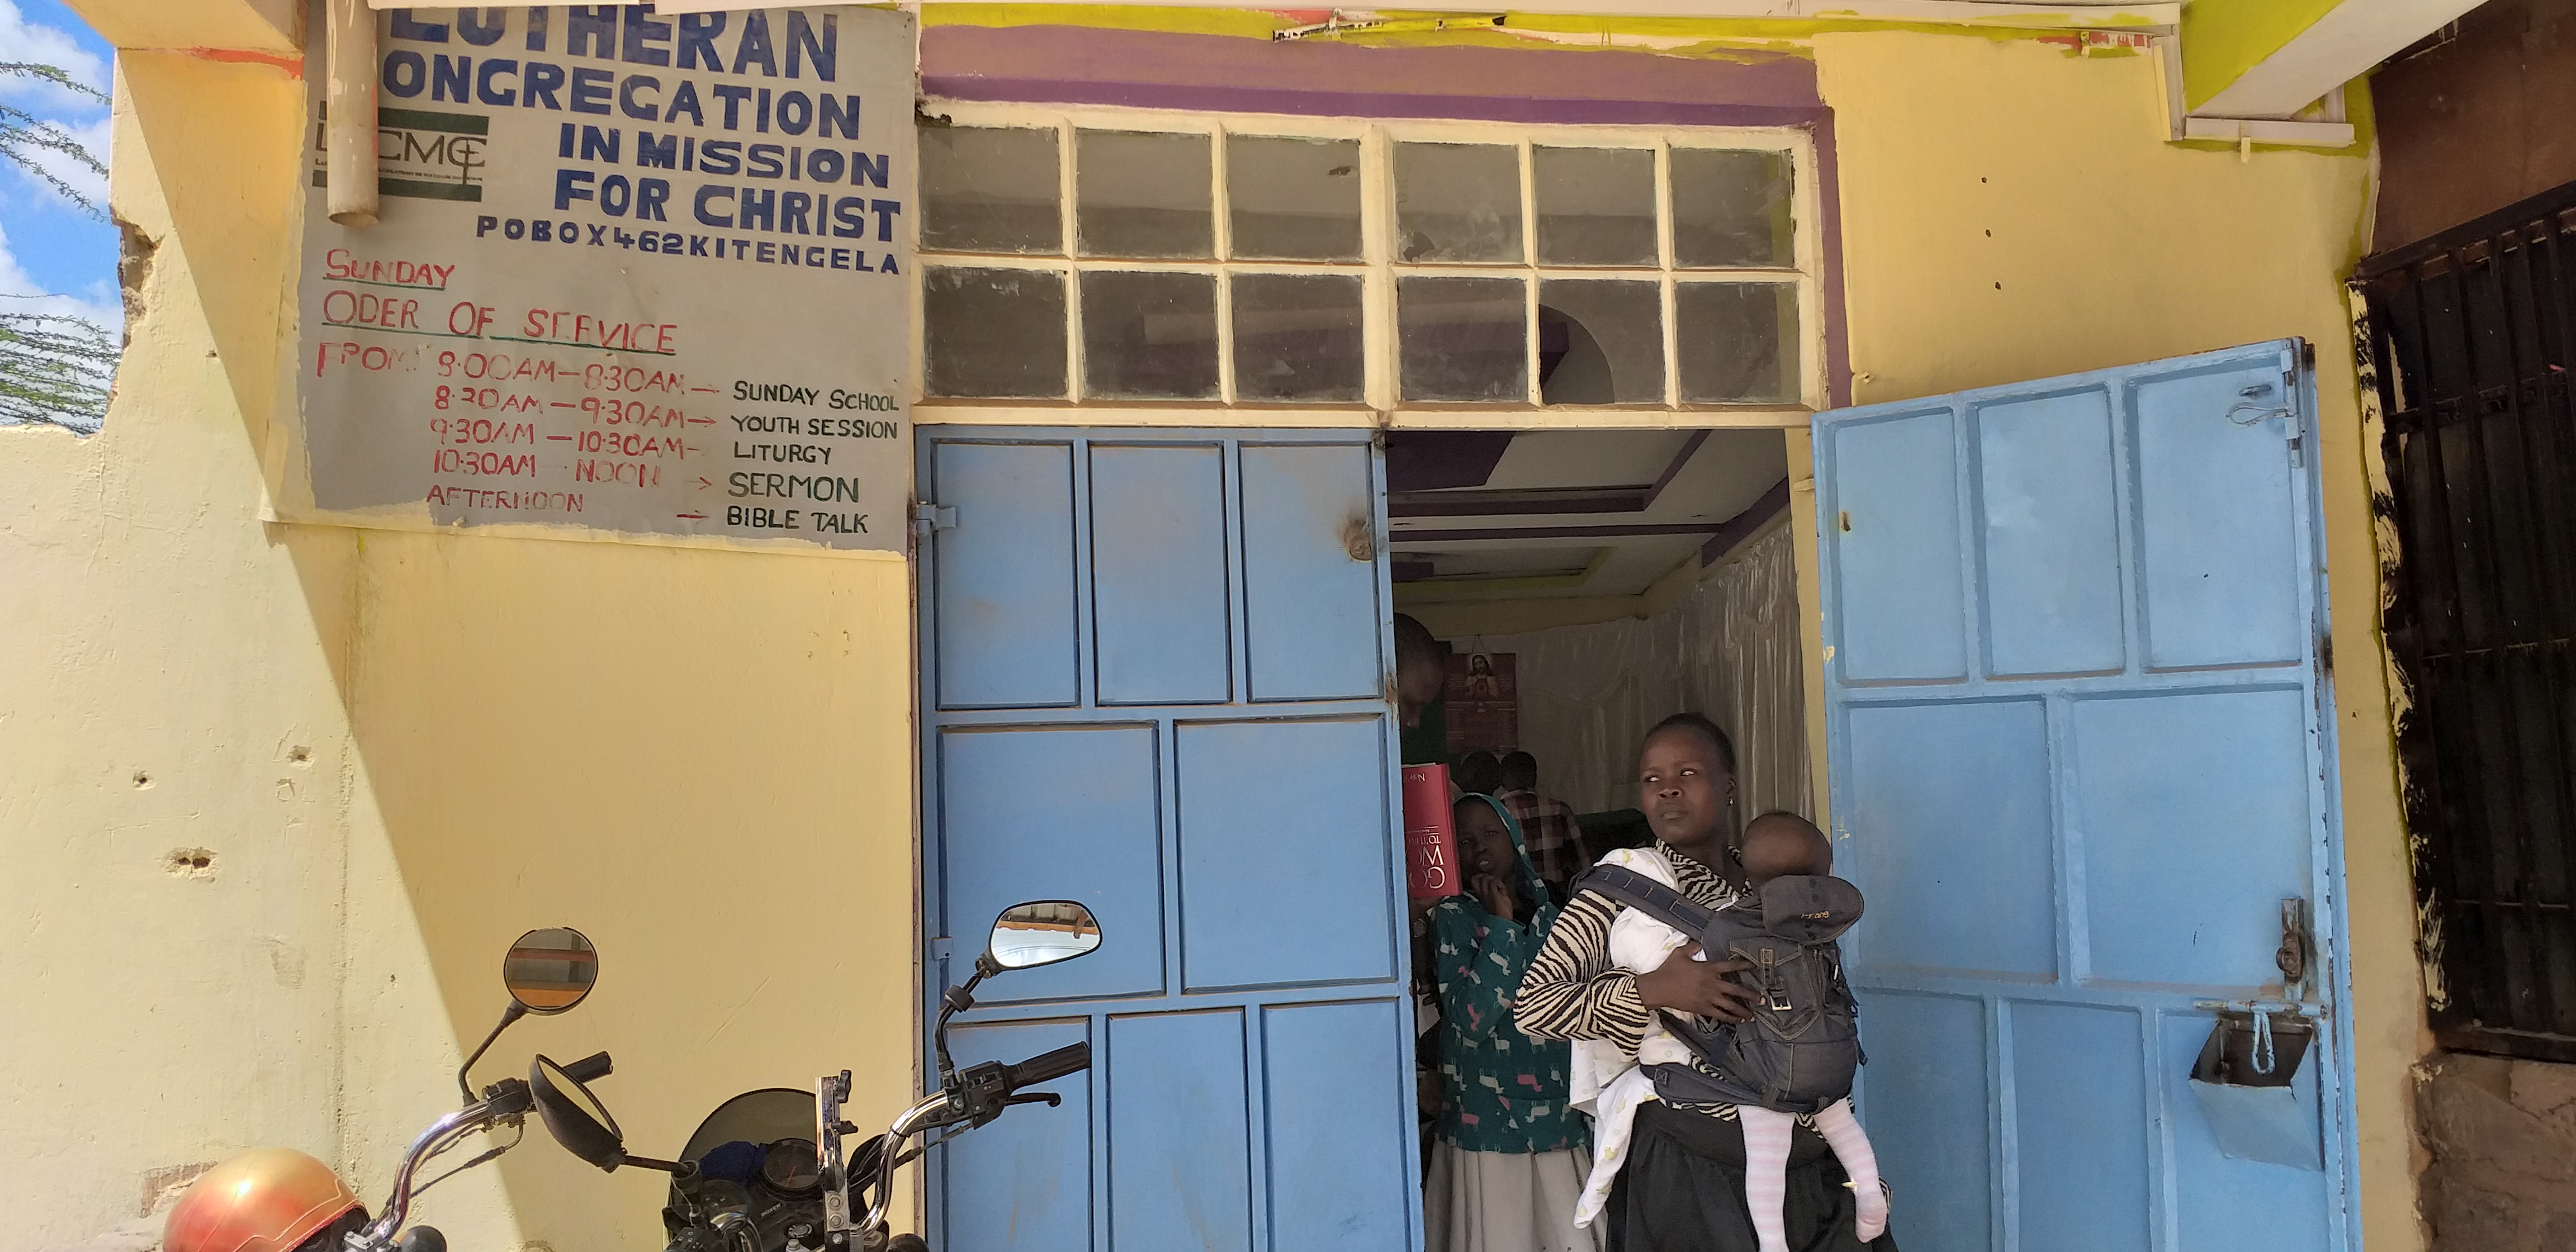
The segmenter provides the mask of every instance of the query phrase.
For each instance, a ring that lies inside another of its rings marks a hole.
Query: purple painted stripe
[[[1834,124],[1830,110],[1825,111],[1811,124],[1818,171],[1823,266],[1817,285],[1824,299],[1825,359],[1829,407],[1840,408],[1852,405],[1852,372],[1847,332],[1847,315],[1842,242],[1840,231],[1839,170]]]
[[[1705,443],[1711,432],[1706,429],[1694,431],[1644,496],[1641,508],[1650,510],[1668,486]]]
[[[1452,117],[1526,121],[1796,126],[1813,120],[1824,111],[1812,60],[1789,54],[1748,50],[1725,59],[1662,56],[1623,50],[1461,47],[1376,48],[1320,41],[1281,43],[1232,36],[1176,34],[1063,26],[939,26],[923,31],[920,58],[923,85],[930,94],[954,98],[1349,116]]]
[[[1716,563],[1734,548],[1756,533],[1787,509],[1790,501],[1790,482],[1786,477],[1745,509],[1724,523],[1718,531],[1701,549],[1700,558],[1703,567]]]
[[[1438,530],[1396,530],[1389,541],[1396,545],[1415,543],[1510,539],[1555,538],[1600,538],[1708,534],[1730,523],[1621,524],[1615,525]]]
[[[925,76],[924,89],[935,97],[968,101],[1013,103],[1036,102],[1063,104],[1313,116],[1475,120],[1551,124],[1783,127],[1809,124],[1819,116],[1816,108],[1488,96],[1446,96],[1405,93],[1322,92],[1292,89],[1120,84],[1063,80]]]
[[[1389,517],[1457,517],[1565,514],[1600,515],[1642,512],[1645,506],[1645,487],[1535,491],[1460,491],[1433,493],[1390,500]]]

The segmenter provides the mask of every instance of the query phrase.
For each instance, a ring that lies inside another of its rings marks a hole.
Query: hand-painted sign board
[[[325,208],[323,33],[317,4],[307,69],[313,97],[296,376],[301,447],[283,448],[284,514],[351,523],[574,527],[601,538],[671,536],[903,551],[908,497],[915,19],[896,11],[841,6],[662,15],[643,5],[391,9],[378,14],[378,223],[358,229],[333,224]]]

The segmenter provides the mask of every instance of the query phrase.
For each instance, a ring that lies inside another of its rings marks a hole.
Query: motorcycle
[[[415,1199],[437,1183],[496,1158],[520,1142],[516,1137],[424,1182],[419,1180],[422,1168],[478,1132],[506,1129],[523,1132],[525,1114],[537,1106],[531,1083],[509,1076],[476,1092],[469,1075],[505,1030],[525,1016],[566,1013],[587,997],[597,981],[597,949],[583,934],[568,927],[527,931],[505,953],[502,978],[513,1002],[456,1074],[465,1106],[438,1119],[416,1137],[398,1168],[390,1195],[379,1215],[371,1219],[353,1191],[320,1161],[289,1149],[262,1149],[225,1162],[201,1177],[174,1206],[163,1228],[165,1252],[446,1252],[446,1239],[434,1226],[405,1226]],[[593,1080],[612,1071],[609,1055],[603,1052],[560,1068]]]
[[[851,1071],[821,1077],[812,1093],[777,1087],[746,1092],[721,1104],[694,1133],[675,1162],[628,1156],[613,1117],[585,1084],[597,1073],[537,1056],[527,1083],[538,1111],[554,1138],[575,1156],[609,1172],[627,1164],[669,1170],[675,1175],[663,1215],[670,1252],[927,1252],[920,1235],[889,1233],[886,1222],[897,1169],[950,1138],[989,1123],[1014,1104],[1061,1105],[1060,1094],[1027,1090],[1089,1068],[1090,1045],[1081,1042],[1017,1063],[982,1062],[959,1069],[950,1058],[947,1035],[950,1019],[972,1007],[982,981],[1007,971],[1061,963],[1097,949],[1102,933],[1087,907],[1072,901],[1034,901],[1013,906],[998,915],[969,980],[945,990],[932,1037],[939,1087],[844,1157],[843,1138],[861,1133],[841,1116],[851,1090]]]

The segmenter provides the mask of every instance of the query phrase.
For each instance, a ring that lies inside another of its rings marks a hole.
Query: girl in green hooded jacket
[[[1590,1168],[1585,1120],[1569,1108],[1570,1044],[1529,1038],[1515,1024],[1511,1002],[1531,957],[1538,952],[1558,907],[1527,856],[1517,824],[1500,800],[1468,793],[1453,807],[1460,865],[1470,891],[1440,901],[1428,915],[1434,978],[1441,1016],[1438,1034],[1443,1098],[1425,1196],[1427,1252],[1599,1252],[1597,1233],[1573,1226],[1574,1210]]]

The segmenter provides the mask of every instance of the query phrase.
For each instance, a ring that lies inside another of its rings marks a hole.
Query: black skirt
[[[1741,1123],[1648,1102],[1637,1109],[1628,1155],[1606,1204],[1610,1252],[1759,1252],[1744,1192],[1745,1159]],[[1897,1252],[1892,1229],[1867,1245],[1857,1238],[1854,1197],[1839,1162],[1824,1139],[1802,1124],[1795,1130],[1786,1172],[1784,1226],[1790,1252]]]

